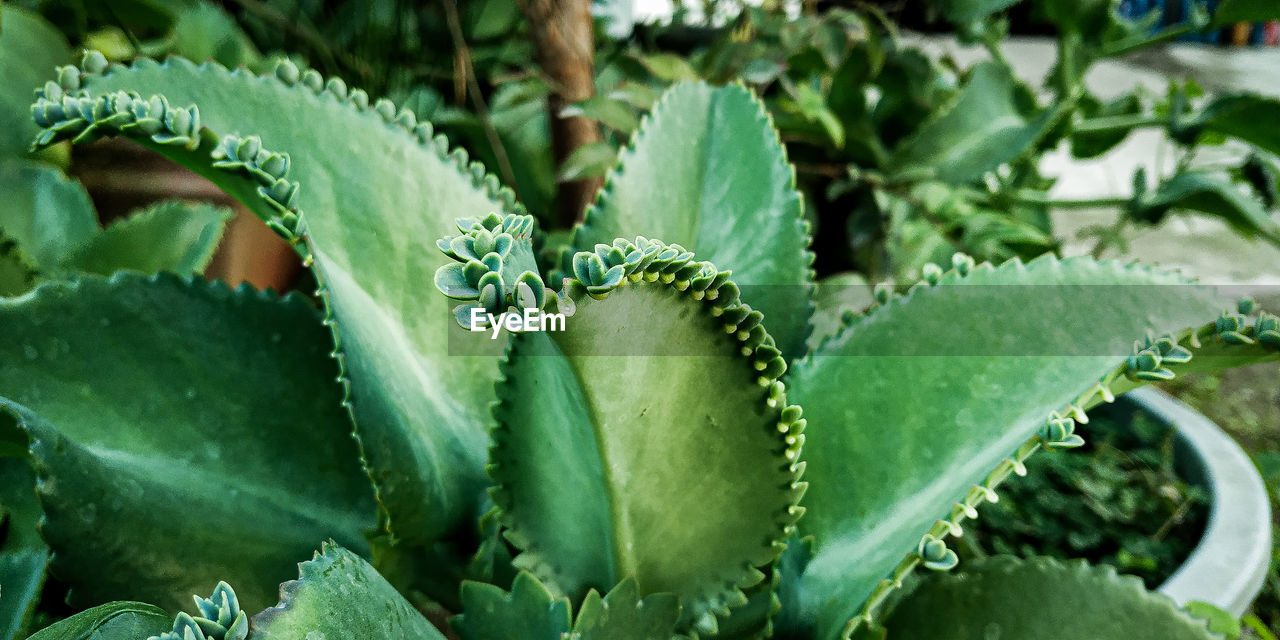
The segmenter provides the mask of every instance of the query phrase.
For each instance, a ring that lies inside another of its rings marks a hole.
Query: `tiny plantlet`
[[[813,336],[815,310],[812,238],[788,158],[763,104],[744,86],[677,83],[653,106],[565,247],[555,247],[506,187],[409,111],[286,61],[264,76],[176,59],[115,64],[90,51],[78,67],[60,67],[35,95],[36,148],[117,135],[203,174],[262,219],[299,253],[318,285],[313,297],[232,288],[191,275],[70,275],[0,303],[0,458],[8,532],[0,545],[0,639],[203,640],[365,639],[562,640],[973,638],[995,627],[1012,639],[1209,640],[1204,624],[1130,578],[1078,563],[1000,558],[964,566],[949,545],[1039,449],[1079,447],[1088,410],[1136,387],[1189,372],[1280,360],[1280,329],[1275,316],[1174,275],[1136,264],[1052,256],[990,264],[959,254],[904,291],[879,288],[871,309],[846,315],[828,335]],[[37,632],[32,625],[48,574],[69,586],[68,603],[80,612]],[[505,345],[501,355],[452,355],[448,344],[460,334]]]

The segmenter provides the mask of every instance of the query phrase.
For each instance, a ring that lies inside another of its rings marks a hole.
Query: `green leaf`
[[[20,295],[28,290],[35,283],[37,276],[35,268],[14,241],[7,238],[0,231],[0,297],[8,297]]]
[[[607,96],[595,96],[586,100],[574,104],[561,110],[559,115],[563,118],[581,116],[598,121],[606,126],[623,134],[629,134],[639,125],[639,120],[633,109],[624,102]]]
[[[1274,243],[1280,243],[1280,223],[1273,219],[1259,199],[1246,192],[1226,177],[1200,171],[1189,171],[1177,174],[1161,183],[1154,192],[1140,194],[1130,206],[1128,213],[1135,220],[1154,224],[1160,222],[1168,211],[1177,209],[1198,211],[1219,217],[1246,236],[1260,235]]]
[[[428,640],[445,640],[443,636],[367,562],[355,554],[330,542],[312,560],[298,565],[299,579],[280,585],[280,604],[253,616],[249,640],[284,640],[356,638],[374,638]]]
[[[1218,5],[1213,17],[1214,26],[1230,25],[1239,22],[1260,22],[1280,19],[1280,6],[1270,0],[1222,0]]]
[[[1170,598],[1146,591],[1138,577],[1117,575],[1112,567],[1092,567],[1082,561],[1066,563],[1041,556],[1027,560],[998,556],[971,564],[962,574],[934,576],[898,605],[885,625],[894,640],[982,640],[992,638],[1033,638],[1040,640],[1210,640],[1217,637],[1206,629],[1204,623],[1180,611]]]
[[[21,440],[21,455],[7,456],[0,452],[0,589],[0,640],[20,638],[40,597],[49,557],[49,549],[37,532],[37,523],[41,516],[41,511],[35,495],[35,475],[26,454],[26,437],[19,431],[8,414],[0,412],[0,429],[4,441]]]
[[[626,263],[621,283],[581,300],[563,332],[520,334],[513,342],[500,388],[491,469],[497,487],[492,491],[512,543],[521,550],[514,563],[535,575],[555,591],[578,601],[591,589],[602,591],[630,576],[642,593],[671,592],[679,595],[683,610],[680,629],[716,630],[715,616],[746,601],[740,590],[764,579],[759,569],[775,560],[798,512],[793,507],[803,489],[792,463],[803,422],[796,407],[784,409],[783,389],[771,379],[783,370],[782,358],[750,310],[736,302],[737,287],[730,282],[690,296],[697,288],[689,281],[652,282],[665,267],[676,273],[696,268],[695,281],[726,276],[706,263],[690,263],[687,255],[671,264]],[[651,260],[659,253],[639,250]]]
[[[610,175],[599,199],[573,237],[575,250],[591,250],[595,244],[641,235],[684,246],[702,258],[733,271],[735,280],[743,286],[743,300],[763,313],[768,327],[789,359],[803,353],[810,326],[812,276],[808,234],[792,169],[762,104],[743,86],[716,88],[700,83],[687,83],[669,89],[621,155],[619,166]]]
[[[31,163],[11,161],[0,163],[0,191],[6,195],[0,205],[0,233],[15,242],[38,271],[56,271],[72,252],[87,243],[98,230],[97,215],[83,186],[53,167]]]
[[[814,329],[809,341],[810,348],[816,348],[824,338],[834,335],[846,322],[846,315],[850,321],[853,315],[859,314],[870,307],[875,303],[872,288],[861,274],[850,272],[845,272],[826,277],[817,282],[814,295],[815,308],[812,321]]]
[[[260,76],[172,58],[163,64],[140,60],[131,67],[113,66],[104,75],[90,74],[82,80],[93,97],[122,89],[167,96],[171,105],[198,105],[204,132],[197,151],[159,143],[137,132],[134,138],[210,178],[291,237],[311,261],[339,341],[344,373],[350,384],[348,401],[370,470],[396,537],[411,543],[427,543],[460,528],[470,529],[482,507],[488,442],[486,405],[491,401],[499,354],[461,355],[450,353],[450,344],[465,338],[442,300],[421,283],[449,260],[423,243],[451,231],[458,216],[481,217],[492,211],[518,210],[511,195],[460,150],[450,150],[428,124],[413,125],[412,117],[388,102],[373,102],[365,94],[286,65],[273,76]],[[210,154],[223,134],[258,134],[265,149],[291,157],[286,179],[300,184],[294,198],[281,201],[262,195],[250,168],[214,168]],[[293,206],[285,216],[279,206]]]
[[[1215,633],[1221,634],[1228,640],[1236,640],[1243,631],[1241,621],[1229,612],[1223,610],[1209,603],[1200,601],[1185,602],[1184,608],[1187,613],[1194,617],[1207,621],[1209,630]]]
[[[975,64],[968,79],[950,104],[941,108],[908,139],[899,146],[890,162],[890,170],[900,172],[913,169],[932,169],[938,179],[946,182],[959,183],[971,181],[1026,152],[1049,130],[1057,119],[1059,108],[1046,108],[1033,118],[1025,117],[1018,105],[1018,82],[1007,69],[993,62]]]
[[[215,4],[206,2],[198,2],[177,12],[170,36],[172,47],[169,53],[194,60],[213,60],[227,67],[247,66],[252,67],[261,61],[262,57],[250,39],[227,12]]]
[[[1133,129],[1129,128],[1116,131],[1082,132],[1072,132],[1070,136],[1070,146],[1072,155],[1077,158],[1092,158],[1105,154],[1123,141]],[[1082,100],[1081,112],[1088,118],[1103,118],[1142,113],[1142,103],[1137,93],[1130,93],[1101,104],[1096,99],[1088,98]]]
[[[167,276],[118,275],[108,280],[95,277],[39,286],[31,296],[0,302],[0,408],[15,412],[29,436],[45,520],[40,531],[54,551],[53,572],[72,585],[74,602],[93,603],[120,597],[148,600],[173,611],[222,578],[239,584],[246,608],[256,609],[274,601],[275,586],[290,575],[292,564],[330,536],[367,550],[363,532],[374,523],[374,505],[366,476],[360,469],[329,352],[331,343],[313,308],[298,295],[279,300],[272,294]]]
[[[1193,130],[1197,129],[1235,137],[1273,153],[1280,153],[1280,131],[1269,124],[1280,120],[1280,100],[1260,95],[1235,93],[1215,96],[1201,111],[1187,121],[1178,123],[1179,127]]]
[[[697,79],[698,75],[694,68],[682,57],[674,54],[659,53],[641,56],[639,59],[642,65],[655,77],[664,82],[670,83]]]
[[[522,571],[515,579],[510,594],[493,585],[477,582],[464,582],[461,591],[464,613],[454,618],[450,626],[464,640],[503,640],[517,636],[525,640],[559,640],[571,630],[571,610],[569,601],[563,597],[556,597],[532,575]]]
[[[939,7],[947,20],[955,25],[962,25],[985,19],[993,14],[1004,10],[1020,2],[1022,0],[931,0],[929,4]]]
[[[0,78],[4,78],[0,91],[0,159],[26,157],[32,140],[40,130],[30,118],[29,111],[33,91],[49,79],[56,66],[71,63],[72,52],[66,38],[53,26],[37,14],[10,3],[5,3],[0,9]]]
[[[165,201],[137,211],[107,227],[67,259],[65,266],[71,270],[106,275],[125,269],[148,273],[167,271],[185,275],[203,271],[212,257],[231,214],[229,209],[201,203],[184,203],[180,201]]]
[[[792,369],[790,399],[803,406],[810,425],[803,457],[811,486],[803,502],[807,509],[801,532],[814,536],[814,555],[802,576],[799,594],[784,617],[794,620],[817,619],[817,638],[834,638],[872,595],[887,593],[880,581],[915,565],[901,560],[922,547],[922,533],[943,537],[950,528],[937,525],[939,518],[959,522],[966,514],[956,503],[980,504],[987,494],[973,485],[994,486],[1016,466],[1002,460],[1029,455],[1028,442],[1045,429],[1051,415],[1075,403],[1083,410],[1098,399],[1098,385],[1133,353],[1132,341],[1151,329],[1158,335],[1196,325],[1217,316],[1226,303],[1213,292],[1167,274],[1083,258],[1057,260],[1047,256],[1025,265],[1015,260],[1000,266],[959,267],[934,276],[938,286],[924,284],[872,311]]]
[[[614,146],[606,142],[596,142],[583,145],[574,150],[561,166],[558,181],[565,182],[603,176],[617,164],[618,153]]]
[[[59,622],[29,637],[28,640],[138,640],[165,632],[170,628],[171,618],[162,610],[152,605],[139,602],[112,602],[86,610]]]
[[[634,579],[625,579],[602,598],[596,590],[589,591],[581,607],[576,621],[570,626],[571,608],[567,598],[555,596],[531,574],[522,571],[516,578],[509,593],[493,585],[467,581],[462,587],[464,613],[451,620],[451,628],[464,640],[504,640],[517,636],[525,640],[560,640],[569,637],[579,640],[666,640],[674,636],[674,629],[680,610],[678,598],[672,594],[656,594],[640,599]]]

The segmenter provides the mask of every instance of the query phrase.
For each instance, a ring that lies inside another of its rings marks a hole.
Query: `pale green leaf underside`
[[[29,146],[39,129],[29,117],[29,108],[33,90],[46,82],[56,66],[71,62],[72,52],[64,36],[52,25],[38,15],[6,2],[0,9],[0,78],[5,79],[0,85],[0,159],[27,156]]]
[[[1147,591],[1137,577],[1117,575],[1112,567],[1092,567],[1081,561],[1066,563],[1042,557],[1023,560],[1005,556],[998,556],[971,564],[958,574],[932,576],[895,608],[885,625],[894,640],[986,640],[993,638],[1056,640],[1212,640],[1219,637],[1208,632],[1205,623],[1180,610],[1170,598]]]
[[[766,405],[769,392],[757,383],[758,371],[739,352],[741,345],[700,303],[666,285],[645,282],[623,285],[601,302],[584,297],[562,333],[524,333],[514,340],[502,383],[494,452],[495,502],[503,509],[511,540],[524,551],[515,562],[577,602],[590,588],[605,591],[624,578],[634,577],[641,593],[674,592],[681,596],[684,625],[741,599],[727,587],[746,588],[761,578],[754,569],[776,558],[797,492],[778,408]]]
[[[45,273],[56,271],[73,251],[88,242],[98,231],[97,215],[83,186],[51,166],[19,161],[0,161],[0,192],[5,195],[0,201],[0,234],[16,243],[37,270]]]
[[[31,636],[27,640],[138,640],[167,631],[173,620],[159,608],[142,602],[112,602],[89,609],[57,623]]]
[[[64,268],[73,271],[109,275],[118,270],[130,270],[146,273],[167,271],[185,275],[203,271],[212,257],[231,213],[228,209],[200,203],[186,203],[179,201],[166,201],[134,212],[128,217],[109,225],[68,258]]]
[[[791,375],[792,400],[803,406],[810,425],[804,455],[811,487],[802,503],[808,508],[800,530],[815,537],[815,554],[799,586],[797,619],[817,618],[819,638],[832,638],[858,610],[880,580],[887,577],[936,521],[951,514],[954,505],[1044,425],[1051,412],[1062,410],[1126,360],[1134,340],[1153,328],[1157,335],[1203,324],[1229,305],[1208,290],[1168,274],[1087,259],[1058,260],[1046,257],[1026,265],[1013,261],[996,268],[981,265],[963,279],[948,271],[939,286],[918,288],[861,318],[816,354],[796,364]]]
[[[83,79],[93,96],[120,89],[167,96],[172,105],[198,104],[203,125],[220,134],[259,135],[265,148],[292,156],[289,178],[302,184],[294,204],[304,212],[317,274],[328,289],[327,299],[350,383],[350,404],[383,507],[389,510],[397,536],[414,541],[430,541],[459,526],[470,526],[486,483],[483,468],[487,456],[486,409],[497,373],[497,354],[481,356],[450,355],[450,331],[456,331],[447,303],[430,285],[433,273],[448,261],[431,243],[454,229],[454,218],[481,216],[504,208],[495,190],[468,173],[465,156],[450,156],[420,127],[425,142],[370,108],[359,109],[346,97],[345,84],[338,93],[206,65],[197,67],[184,60],[173,59],[161,65],[146,60]],[[172,146],[157,149],[218,182],[265,219],[277,214],[241,180],[210,166],[209,146],[192,155]]]
[[[337,640],[341,639],[444,640],[443,636],[367,562],[352,552],[330,543],[310,561],[299,564],[299,579],[281,585],[281,604],[254,615],[248,640]]]
[[[1056,111],[1050,108],[1030,121],[1018,111],[1016,81],[1007,69],[993,62],[983,62],[973,68],[967,81],[948,108],[938,112],[899,147],[891,161],[892,168],[899,171],[914,168],[932,168],[938,179],[947,182],[966,182],[977,178],[1001,164],[1013,160],[1033,144],[1053,123]]]
[[[743,86],[714,87],[701,83],[676,84],[654,107],[629,146],[621,153],[619,166],[608,176],[606,187],[580,227],[575,232],[573,243],[576,250],[591,250],[596,244],[639,235],[680,245],[733,274],[734,279],[743,289],[743,301],[764,314],[767,327],[789,360],[803,353],[810,328],[812,277],[808,233],[791,166],[763,105]]]
[[[374,524],[375,508],[367,477],[360,469],[329,350],[329,336],[306,301],[196,281],[122,274],[109,279],[90,277],[67,283],[45,283],[29,296],[0,303],[0,407],[17,413],[29,435],[45,518],[41,533],[54,550],[53,571],[73,585],[76,602],[93,603],[123,597],[149,601],[174,611],[219,580],[234,580],[248,609],[274,603],[277,584],[291,575],[293,564],[332,536],[355,548],[367,548],[363,533]]]

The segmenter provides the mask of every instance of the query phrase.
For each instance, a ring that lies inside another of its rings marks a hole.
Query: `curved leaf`
[[[98,231],[97,215],[83,186],[52,167],[28,162],[0,162],[0,191],[6,195],[0,203],[0,233],[14,241],[38,271],[56,271],[73,251],[87,243]]]
[[[28,640],[137,640],[164,632],[169,628],[171,620],[160,608],[140,602],[112,602],[89,609],[57,623],[29,637]]]
[[[69,283],[46,283],[27,296],[0,304],[0,409],[14,412],[29,435],[44,516],[41,532],[54,551],[53,573],[72,584],[76,602],[99,602],[118,597],[146,599],[175,611],[194,593],[225,577],[241,585],[243,599],[253,609],[273,601],[276,584],[289,576],[293,562],[330,536],[367,549],[362,535],[376,514],[367,477],[361,472],[328,351],[330,341],[314,310],[301,297],[276,298],[270,294],[166,276],[150,278],[124,274],[108,279],[89,277]]]
[[[1064,563],[1044,556],[1023,560],[1004,555],[975,562],[958,574],[933,576],[896,606],[884,625],[894,640],[984,640],[991,638],[1032,638],[1042,640],[1212,640],[1218,636],[1209,632],[1205,623],[1180,610],[1169,597],[1147,591],[1137,577],[1117,575],[1113,567],[1093,567],[1082,561]]]
[[[203,271],[217,247],[225,225],[231,216],[230,210],[201,203],[188,204],[178,201],[165,201],[137,211],[105,228],[77,251],[67,258],[65,268],[75,271],[107,275],[125,269],[148,273],[167,271],[185,275]]]
[[[1137,220],[1156,223],[1171,209],[1185,209],[1198,211],[1219,217],[1246,236],[1260,235],[1274,243],[1280,243],[1280,223],[1273,218],[1259,199],[1241,190],[1239,186],[1226,177],[1198,171],[1190,171],[1177,174],[1162,182],[1153,193],[1138,194],[1130,208],[1129,215]]]
[[[312,560],[299,564],[299,579],[281,585],[281,603],[252,617],[250,640],[308,640],[352,638],[368,639],[445,640],[443,636],[370,565],[357,555],[332,543],[328,543]]]
[[[213,180],[283,232],[313,265],[340,348],[340,359],[349,382],[349,403],[382,506],[389,512],[397,537],[426,543],[460,527],[470,528],[481,507],[488,442],[485,411],[497,373],[498,355],[450,355],[451,320],[434,294],[420,283],[447,261],[426,244],[452,229],[454,218],[517,210],[511,195],[461,150],[451,150],[427,123],[416,124],[413,114],[383,100],[372,103],[364,91],[349,89],[344,82],[284,64],[270,77],[172,58],[163,64],[142,60],[129,67],[93,62],[81,81],[92,99],[118,91],[135,91],[144,96],[163,94],[171,105],[197,105],[199,132],[149,134],[137,129],[127,134]],[[95,135],[86,123],[57,135]],[[222,143],[216,163],[211,154]]]
[[[66,38],[52,25],[35,13],[6,2],[0,9],[0,77],[5,79],[0,85],[0,158],[27,156],[29,145],[40,129],[27,117],[33,90],[45,83],[57,65],[66,64],[72,60],[72,52]]]
[[[1035,144],[1053,126],[1060,114],[1060,108],[1049,108],[1029,120],[1019,108],[1018,82],[1007,68],[993,62],[983,62],[974,66],[966,82],[948,107],[944,107],[899,146],[890,163],[890,169],[899,172],[915,168],[933,169],[937,178],[945,182],[960,183],[975,179],[1002,164],[1013,160]]]
[[[0,590],[0,640],[9,640],[19,637],[39,599],[46,575],[49,553],[48,547],[38,535],[36,526],[41,514],[35,495],[35,476],[25,453],[26,437],[20,433],[11,434],[21,441],[22,455],[10,456],[0,450]],[[0,412],[0,437],[8,441],[11,431],[17,429],[10,416]]]
[[[817,619],[819,638],[833,638],[875,592],[877,599],[887,593],[880,581],[915,566],[922,554],[943,567],[950,555],[936,538],[952,528],[936,524],[941,519],[958,523],[1041,441],[1071,440],[1069,420],[1057,434],[1050,417],[1074,403],[1082,410],[1101,393],[1099,383],[1133,354],[1133,341],[1150,328],[1158,335],[1196,325],[1217,315],[1224,304],[1213,292],[1171,275],[1084,258],[1059,261],[1048,256],[1025,265],[1014,260],[997,268],[958,260],[956,269],[931,276],[938,286],[923,284],[869,313],[794,368],[789,381],[811,424],[804,456],[812,486],[804,500],[808,512],[801,531],[814,537],[814,556],[807,566],[787,620]]]
[[[634,578],[641,593],[672,592],[681,597],[681,628],[715,631],[715,615],[746,602],[740,590],[764,579],[758,569],[774,561],[799,512],[794,506],[803,490],[795,460],[803,426],[798,407],[786,408],[782,385],[775,381],[786,365],[760,324],[760,314],[739,303],[737,287],[711,264],[692,261],[692,253],[639,238],[575,256],[579,271],[602,278],[616,270],[624,274],[616,284],[599,286],[589,279],[572,281],[571,288],[585,290],[563,332],[519,334],[512,343],[499,392],[491,471],[497,486],[492,493],[514,545],[522,550],[515,563],[577,602],[592,588],[603,591],[626,577]]]
[[[765,315],[767,325],[788,359],[803,353],[810,326],[812,280],[810,242],[792,169],[763,104],[742,85],[714,88],[701,82],[677,84],[662,97],[621,155],[619,165],[607,178],[606,186],[574,234],[573,245],[576,250],[591,250],[595,244],[640,235],[682,245],[701,257],[733,271],[735,280],[743,287],[743,300]]]

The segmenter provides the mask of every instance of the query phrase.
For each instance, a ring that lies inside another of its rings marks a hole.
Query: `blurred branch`
[[[503,182],[519,195],[512,166],[504,146],[493,124],[488,107],[475,75],[470,50],[465,41],[461,26],[456,0],[444,0],[444,7],[449,30],[454,44],[456,60],[455,70],[461,72],[463,83],[470,94],[487,139],[494,152]]]
[[[516,0],[530,24],[530,31],[540,65],[551,82],[548,104],[554,160],[558,168],[578,147],[602,141],[595,121],[580,116],[560,117],[563,108],[594,96],[594,58],[593,23],[590,11],[590,0]],[[558,187],[558,205],[560,224],[566,228],[581,218],[603,182],[599,177],[560,183]]]

